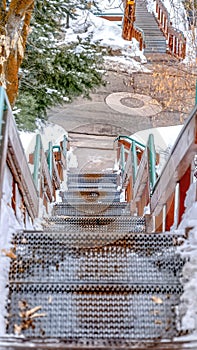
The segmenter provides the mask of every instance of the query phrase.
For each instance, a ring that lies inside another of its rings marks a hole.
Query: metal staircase
[[[140,28],[143,32],[144,36],[144,42],[145,46],[144,53],[147,54],[154,53],[158,53],[165,54],[166,52],[167,45],[166,44],[166,39],[164,35],[158,26],[158,24],[155,17],[153,13],[148,12],[147,8],[147,4],[146,1],[142,0],[137,0],[136,3],[135,16],[136,14],[135,26]]]
[[[180,281],[181,270],[184,262],[176,252],[176,246],[178,237],[171,234],[146,234],[145,217],[130,217],[128,204],[114,201],[112,193],[116,193],[117,174],[69,174],[68,179],[68,190],[63,195],[63,202],[54,206],[52,217],[46,221],[43,231],[25,231],[14,235],[12,243],[15,250],[16,259],[12,260],[9,275],[9,293],[7,331],[9,335],[15,333],[31,339],[58,339],[64,342],[64,348],[118,348],[122,345],[126,348],[131,348],[132,344],[171,338],[177,334],[175,315],[175,307],[179,302],[179,298],[182,292]]]

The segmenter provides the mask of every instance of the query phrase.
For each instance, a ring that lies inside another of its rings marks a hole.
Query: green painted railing
[[[114,141],[114,142],[118,141],[122,139],[127,139],[131,142],[129,143],[135,142],[140,148],[145,149],[146,146],[133,138],[129,136],[125,135],[119,135]]]
[[[134,188],[137,179],[139,166],[141,164],[138,160],[137,151],[138,153],[139,148],[144,148],[140,150],[142,151],[146,151],[147,155],[148,155],[147,160],[147,168],[148,170],[146,176],[146,180],[149,185],[150,194],[151,194],[153,190],[156,183],[157,176],[156,175],[156,153],[154,143],[154,136],[150,133],[146,147],[141,143],[140,143],[132,138],[127,136],[119,136],[116,140],[120,140],[121,138],[126,138],[130,141],[131,141],[130,151],[131,153],[131,157],[128,157],[125,165],[125,149],[124,145],[121,145],[120,152],[120,165],[122,172],[122,182],[129,178],[132,173],[132,182]],[[123,183],[123,187],[125,184]]]
[[[52,179],[53,167],[53,148],[51,140],[48,145],[47,157],[47,161],[49,170],[50,176]]]

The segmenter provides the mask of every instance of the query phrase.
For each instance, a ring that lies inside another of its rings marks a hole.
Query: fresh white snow
[[[185,235],[185,229],[187,233],[186,238],[182,239],[183,243],[177,249],[183,257],[188,259],[183,268],[183,272],[182,283],[184,287],[184,292],[181,298],[181,302],[177,309],[177,324],[179,329],[183,331],[188,330],[193,332],[185,338],[190,340],[197,339],[197,203],[196,199],[197,191],[197,182],[193,182],[188,191],[185,201],[186,210],[183,216],[182,221],[175,233]]]

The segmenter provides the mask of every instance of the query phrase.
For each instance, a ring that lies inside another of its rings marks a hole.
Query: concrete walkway
[[[109,72],[106,76],[106,86],[101,87],[93,92],[90,99],[78,98],[73,102],[50,110],[48,114],[50,122],[57,124],[67,131],[69,135],[72,153],[76,157],[77,161],[71,163],[70,171],[74,172],[83,171],[89,172],[108,171],[113,170],[116,154],[114,140],[116,136],[121,134],[130,135],[139,131],[161,126],[168,126],[180,124],[180,114],[163,111],[159,102],[148,95],[149,91],[143,81],[149,84],[149,75],[144,76],[141,80],[142,74],[136,74],[132,77],[127,74],[113,72]],[[135,84],[131,84],[132,79],[135,79]]]

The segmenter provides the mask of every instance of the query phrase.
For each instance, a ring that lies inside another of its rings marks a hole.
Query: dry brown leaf
[[[44,317],[48,314],[44,313],[35,313],[29,317],[31,318],[29,319],[33,319],[41,317]]]
[[[42,306],[37,306],[31,309],[26,311],[25,313],[25,317],[29,317],[41,309],[42,309]]]
[[[155,320],[155,324],[160,324],[161,326],[162,322],[161,320],[160,320]]]
[[[152,296],[152,301],[156,303],[157,304],[162,304],[163,303],[162,299],[156,296]]]
[[[18,335],[21,333],[21,328],[22,330],[21,324],[20,326],[16,324],[14,324],[14,333]]]
[[[160,313],[160,311],[158,310],[152,310],[151,313],[152,314],[155,316],[159,315]]]
[[[2,249],[2,252],[8,257],[12,259],[16,259],[17,257],[13,252],[11,248],[9,251],[8,251],[4,249]]]

